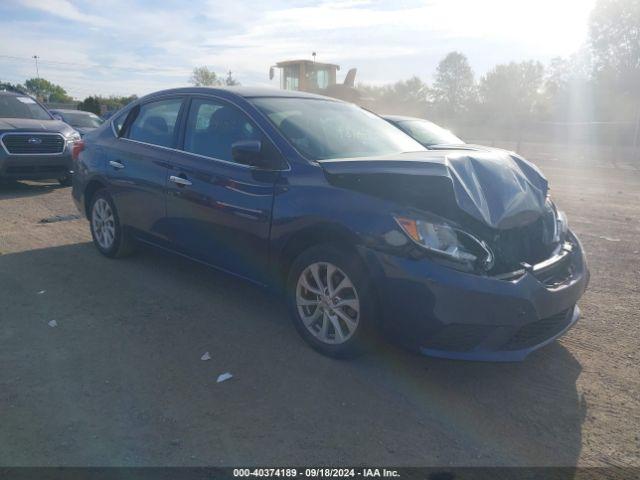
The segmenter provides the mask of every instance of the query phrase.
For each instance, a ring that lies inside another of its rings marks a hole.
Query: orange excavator
[[[347,73],[343,83],[336,83],[336,74],[340,67],[336,64],[315,62],[315,53],[313,53],[314,60],[292,60],[279,62],[270,68],[269,75],[270,80],[274,79],[276,69],[280,69],[280,88],[290,90],[309,92],[332,97],[362,105],[365,101],[363,94],[354,87],[357,68],[351,68]]]

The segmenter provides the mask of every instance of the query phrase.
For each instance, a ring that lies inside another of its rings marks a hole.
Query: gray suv
[[[50,113],[32,97],[17,93],[0,91],[0,180],[37,179],[56,179],[63,185],[70,185],[72,170],[71,150],[74,143],[80,140],[80,134],[64,122],[54,119]]]

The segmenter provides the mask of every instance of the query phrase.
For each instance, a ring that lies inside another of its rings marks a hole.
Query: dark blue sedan
[[[106,257],[120,257],[132,252],[137,245],[146,244],[174,252],[284,293],[296,329],[311,346],[328,356],[347,357],[362,351],[380,332],[424,353],[440,357],[496,361],[518,360],[566,332],[579,318],[577,302],[586,288],[589,276],[581,245],[548,195],[548,182],[536,167],[514,153],[465,145],[428,149],[381,118],[350,103],[303,93],[251,88],[183,88],[153,93],[127,106],[74,146],[73,196],[80,210],[88,217],[95,246]]]

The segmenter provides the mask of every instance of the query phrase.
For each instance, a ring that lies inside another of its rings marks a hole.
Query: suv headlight
[[[76,143],[76,142],[81,140],[81,136],[80,133],[74,130],[66,137],[67,142],[70,144]]]
[[[483,270],[488,270],[493,266],[494,256],[485,242],[462,230],[443,223],[434,223],[423,220],[404,217],[393,217],[408,237],[418,245],[436,256],[459,264],[470,270],[479,267]]]

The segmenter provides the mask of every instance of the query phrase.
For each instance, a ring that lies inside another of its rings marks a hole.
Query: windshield
[[[60,114],[63,118],[65,122],[74,127],[87,128],[96,128],[100,126],[103,122],[99,117],[92,113],[88,112],[65,112]]]
[[[466,143],[447,130],[426,120],[403,120],[396,123],[401,129],[423,145],[427,146],[443,144],[461,144]]]
[[[46,110],[42,107],[34,100],[27,96],[0,95],[0,118],[19,118],[41,120],[51,120],[51,117]]]
[[[295,147],[305,157],[312,160],[390,155],[410,151],[423,151],[424,147],[396,128],[377,116],[351,104],[327,100],[295,98],[256,98],[251,101],[275,124],[279,130]]]

